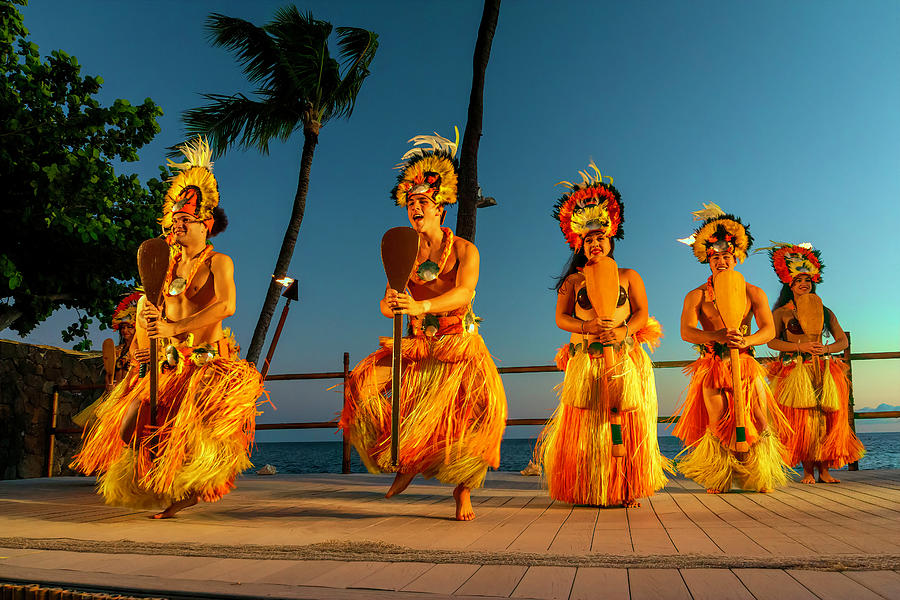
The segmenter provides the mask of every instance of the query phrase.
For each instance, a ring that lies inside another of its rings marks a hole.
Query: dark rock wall
[[[0,339],[0,479],[44,477],[47,457],[47,431],[51,421],[54,389],[58,386],[99,384],[103,382],[102,359],[99,353],[85,353],[48,346],[35,345]],[[102,389],[82,391],[59,391],[57,427],[73,429],[72,417],[102,394]],[[80,445],[80,434],[62,434],[56,436],[53,475],[74,475],[68,464]]]

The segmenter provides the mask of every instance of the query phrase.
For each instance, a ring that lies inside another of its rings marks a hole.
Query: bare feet
[[[456,520],[461,521],[470,521],[475,519],[475,515],[470,498],[470,490],[461,484],[454,489],[453,494],[456,504]]]
[[[829,484],[833,484],[840,483],[840,481],[832,476],[826,472],[824,473],[820,472],[819,482]]]
[[[712,488],[707,488],[706,493],[711,494],[721,494],[724,492],[723,491],[718,489]]]
[[[799,481],[799,483],[804,484],[813,484],[815,483],[815,479],[814,475],[810,473],[806,473],[803,478]]]
[[[642,505],[641,504],[638,500],[632,499],[628,499],[623,502],[623,507],[628,508],[638,508]]]
[[[152,515],[148,518],[155,519],[166,519],[173,518],[177,512],[184,509],[197,504],[198,500],[196,496],[190,496],[190,497],[174,502],[162,512]]]
[[[758,490],[758,493],[772,493],[774,490],[774,488],[765,488]]]
[[[416,473],[404,473],[398,472],[392,485],[385,495],[386,498],[390,498],[404,491],[415,477]]]

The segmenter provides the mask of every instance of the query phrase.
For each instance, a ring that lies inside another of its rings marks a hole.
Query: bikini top
[[[592,309],[592,305],[589,298],[585,287],[581,287],[576,294],[576,303],[582,308],[586,310]],[[619,307],[623,306],[628,300],[628,295],[625,289],[621,285],[619,288],[619,295],[616,306]]]

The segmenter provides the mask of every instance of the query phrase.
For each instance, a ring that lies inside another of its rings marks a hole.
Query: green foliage
[[[123,98],[104,108],[94,97],[101,88],[102,78],[82,75],[77,60],[59,49],[42,59],[36,44],[28,40],[21,13],[9,1],[0,3],[0,68],[4,74],[0,84],[0,187],[4,195],[0,211],[0,331],[8,326],[24,336],[59,307],[79,308],[105,324],[122,293],[130,290],[137,276],[136,251],[142,241],[159,233],[156,223],[166,186],[154,178],[144,187],[135,175],[116,174],[113,163],[137,161],[137,151],[160,131],[156,119],[163,112],[149,98],[136,107]],[[86,315],[62,334],[70,341],[91,322]]]

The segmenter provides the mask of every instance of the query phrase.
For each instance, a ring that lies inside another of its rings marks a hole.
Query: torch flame
[[[295,280],[294,279],[287,276],[284,277],[275,281],[285,288],[286,288],[290,286]]]

